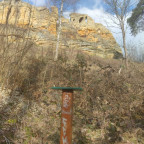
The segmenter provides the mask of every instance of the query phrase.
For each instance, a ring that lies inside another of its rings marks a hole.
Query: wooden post
[[[76,90],[83,90],[80,88],[74,88],[64,87],[66,88],[58,87],[53,87],[52,89],[62,90],[62,104],[61,119],[61,131],[60,140],[60,144],[72,144],[72,125],[73,109],[73,91]]]

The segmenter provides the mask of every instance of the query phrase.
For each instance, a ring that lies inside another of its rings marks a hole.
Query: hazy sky
[[[109,29],[113,34],[118,43],[122,46],[122,39],[121,34],[119,28],[116,27],[110,19],[110,15],[108,15],[105,11],[105,9],[102,3],[102,0],[80,0],[77,11],[78,13],[87,14],[92,17],[95,21],[97,23],[101,23]],[[127,25],[126,39],[127,43],[127,44],[134,45],[144,45],[144,32],[140,33],[135,37],[131,35],[129,26]],[[24,1],[29,1],[30,3],[35,5],[38,6],[44,6],[46,5],[46,1],[49,1],[47,0],[26,0]],[[69,14],[68,10],[65,14],[67,16]],[[130,17],[131,13],[131,11],[129,14]]]

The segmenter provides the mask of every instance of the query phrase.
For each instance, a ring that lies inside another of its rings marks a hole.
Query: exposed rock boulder
[[[36,7],[29,4],[25,2],[21,2],[21,0],[5,0],[0,3],[0,23],[1,35],[7,36],[8,35],[13,37],[8,39],[12,42],[15,34],[17,38],[19,33],[24,30],[23,38],[30,39],[36,44],[43,47],[55,47],[56,43],[57,26],[58,16],[58,9],[54,6],[49,9],[42,7]],[[62,17],[62,22],[61,47],[64,48],[74,48],[81,49],[85,52],[92,54],[98,55],[104,58],[122,58],[122,53],[119,46],[116,42],[111,32],[107,29],[101,24],[95,23],[93,19],[87,15],[83,14],[73,13],[70,16],[70,20]],[[14,30],[14,27],[21,29],[19,32],[15,32],[18,30]],[[8,27],[12,27],[12,30],[8,30],[11,28],[3,28],[4,26]]]
[[[87,15],[85,14],[72,13],[71,15],[70,13],[70,18],[71,24],[77,28],[95,28],[95,23],[93,19]]]

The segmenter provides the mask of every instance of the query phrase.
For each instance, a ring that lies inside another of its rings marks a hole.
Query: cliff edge
[[[22,38],[28,39],[32,41],[36,44],[43,47],[55,47],[56,43],[56,39],[58,24],[57,25],[58,17],[58,10],[55,6],[48,9],[44,7],[36,7],[29,4],[25,2],[21,2],[20,0],[5,0],[0,3],[0,25],[1,35],[9,37],[9,42],[15,42],[18,37],[20,42]],[[75,13],[70,13],[70,19],[62,18],[62,31],[60,44],[61,48],[74,48],[81,49],[85,52],[93,55],[94,54],[104,58],[122,58],[122,53],[120,48],[113,36],[112,33],[101,24],[95,23],[93,19],[87,15]]]

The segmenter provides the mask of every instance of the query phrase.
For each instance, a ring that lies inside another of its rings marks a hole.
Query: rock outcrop
[[[57,28],[58,26],[57,22],[58,20],[58,10],[55,6],[48,9],[44,7],[36,7],[24,2],[22,2],[19,0],[5,0],[0,3],[0,25],[1,35],[9,36],[10,41],[13,42],[15,41],[15,37],[18,37],[18,33],[23,33],[20,35],[26,39],[32,40],[36,44],[43,47],[55,47],[56,43]],[[95,23],[93,19],[87,15],[75,13],[70,14],[70,19],[62,18],[62,22],[61,47],[64,48],[74,48],[81,49],[85,52],[90,54],[94,54],[104,58],[122,58],[122,53],[119,46],[116,42],[113,36],[109,30],[105,28],[102,24]],[[9,27],[13,27],[12,30],[7,30],[11,28],[4,28],[5,26]],[[21,31],[17,32],[18,31],[13,28],[15,27]]]

